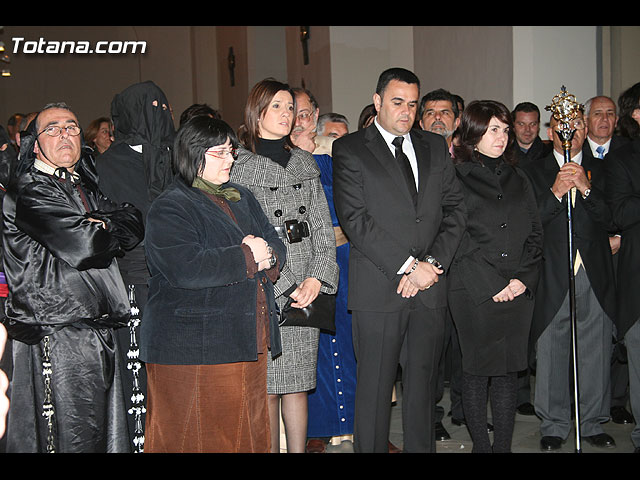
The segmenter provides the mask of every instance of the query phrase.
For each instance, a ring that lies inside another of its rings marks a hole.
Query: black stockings
[[[511,444],[514,426],[517,398],[517,373],[513,372],[502,376],[489,377],[471,375],[463,372],[463,384],[462,401],[465,420],[473,442],[473,453],[507,453],[511,451]],[[487,410],[488,390],[490,396],[492,419],[494,427],[494,440],[492,447],[487,429]]]

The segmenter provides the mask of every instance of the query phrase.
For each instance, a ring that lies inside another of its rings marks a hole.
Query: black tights
[[[502,376],[477,376],[463,373],[463,382],[462,401],[465,420],[473,442],[473,453],[510,453],[514,426],[517,398],[517,373],[513,372]],[[487,393],[489,389],[492,417],[494,428],[494,440],[492,447],[487,429]]]

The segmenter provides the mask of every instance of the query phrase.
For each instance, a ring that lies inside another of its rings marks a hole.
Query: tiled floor
[[[542,453],[539,445],[541,436],[539,428],[540,420],[535,416],[524,416],[517,413],[512,446],[512,453]],[[632,453],[634,449],[630,436],[635,425],[620,425],[610,421],[602,425],[604,431],[613,437],[616,443],[616,448],[596,448],[581,440],[581,453]],[[445,416],[443,424],[451,436],[450,440],[437,442],[437,453],[471,453],[472,445],[470,436],[465,426],[456,426],[451,423],[451,417]],[[391,441],[398,447],[402,447],[402,428],[400,403],[398,402],[392,408],[392,416],[390,436]],[[549,455],[561,453],[576,453],[576,440],[573,431],[560,450],[544,454]],[[448,388],[446,388],[444,397],[441,403],[447,413],[449,410],[449,401]]]
[[[541,436],[539,429],[540,420],[535,416],[524,416],[517,413],[512,448],[513,453],[542,453],[539,444]],[[634,425],[620,425],[609,421],[603,425],[603,430],[616,440],[616,447],[603,449],[594,447],[581,440],[581,453],[632,453],[634,448],[630,438]],[[472,445],[470,436],[465,426],[456,426],[451,423],[451,417],[445,416],[443,423],[452,439],[437,442],[437,453],[471,453]],[[398,400],[392,408],[392,413],[390,431],[390,441],[398,447],[402,448],[401,393],[401,389],[398,384]],[[543,453],[547,456],[562,453],[576,453],[576,443],[575,434],[572,433],[559,451]],[[329,445],[326,453],[353,453],[351,442],[345,442],[336,446]],[[441,404],[447,413],[449,410],[449,394],[447,387]]]

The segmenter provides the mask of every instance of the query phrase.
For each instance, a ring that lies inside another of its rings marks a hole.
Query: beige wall
[[[354,129],[361,109],[371,101],[378,75],[385,67],[400,66],[414,70],[422,81],[422,93],[442,86],[460,94],[468,101],[477,98],[494,98],[510,106],[525,99],[535,101],[542,109],[564,83],[582,102],[600,87],[616,99],[620,92],[640,80],[640,26],[601,27],[602,46],[597,46],[596,26],[554,27],[550,26],[311,26],[309,43],[310,63],[303,66],[298,26],[196,26],[123,26],[23,27],[5,26],[0,38],[7,45],[11,58],[12,77],[0,79],[0,121],[4,126],[11,113],[35,111],[50,101],[66,101],[74,108],[83,124],[109,112],[112,97],[130,84],[152,79],[164,90],[172,106],[177,125],[179,114],[192,103],[207,103],[218,109],[235,129],[240,125],[247,94],[255,82],[270,75],[296,86],[304,85],[313,92],[320,104],[321,112],[335,111],[346,115]],[[23,37],[27,40],[86,40],[94,43],[100,40],[140,40],[148,42],[144,55],[30,54],[11,54],[13,36]],[[227,60],[229,46],[234,47],[236,86],[230,87]],[[598,79],[598,55],[601,51],[602,78]]]
[[[444,88],[463,97],[467,103],[475,99],[493,99],[509,105],[512,101],[513,83],[512,78],[513,66],[512,43],[511,39],[512,31],[510,26],[419,26],[414,28],[415,71],[421,80],[423,93],[440,88]]]

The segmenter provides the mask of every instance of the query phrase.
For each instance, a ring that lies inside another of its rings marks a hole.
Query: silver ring
[[[428,289],[432,286],[430,285],[425,288],[426,289]]]

